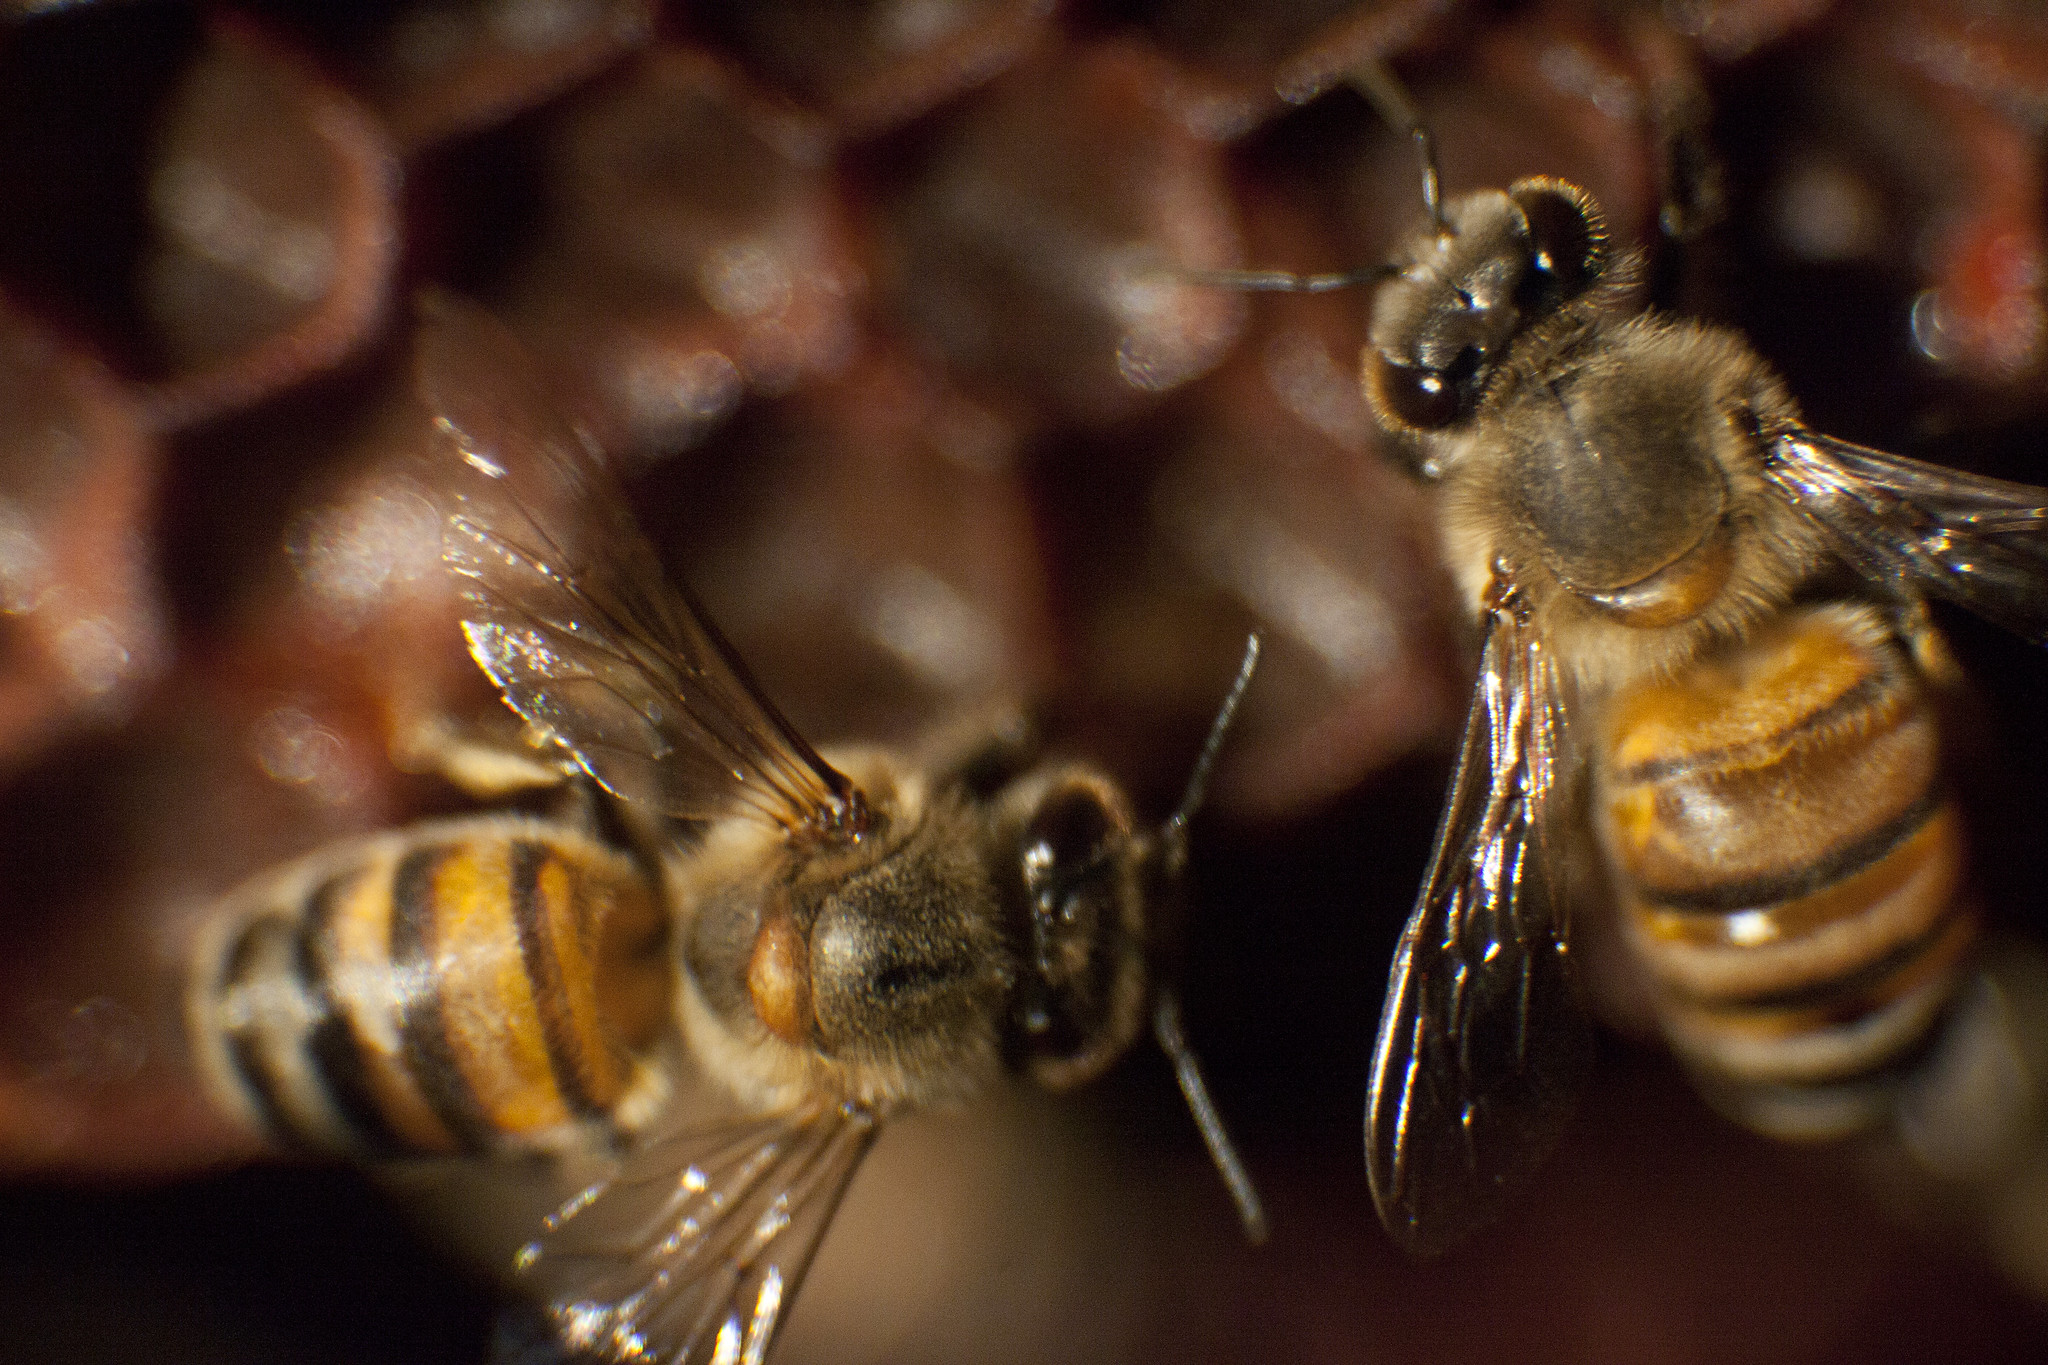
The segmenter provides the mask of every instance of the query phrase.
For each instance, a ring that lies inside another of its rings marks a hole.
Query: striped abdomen
[[[672,974],[659,905],[632,859],[565,827],[513,815],[428,822],[325,850],[229,897],[202,939],[188,1009],[195,1047],[219,1096],[285,1141],[358,1155],[523,1150],[559,1145],[594,1122],[631,1124],[660,1081],[634,1058],[666,1021]]]
[[[1876,1116],[1888,1070],[1920,1042],[1946,1003],[1975,934],[1975,917],[1962,892],[1963,845],[1957,813],[1940,788],[1938,730],[1918,674],[1874,609],[1836,603],[1789,615],[1738,646],[1698,662],[1676,679],[1637,684],[1610,702],[1595,760],[1595,818],[1633,945],[1654,977],[1665,1035],[1720,1099],[1751,1126],[1782,1136],[1828,1136],[1851,1130]]]

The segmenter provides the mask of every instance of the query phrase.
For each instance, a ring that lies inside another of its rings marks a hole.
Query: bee
[[[1589,834],[1635,955],[1648,974],[1662,1031],[1713,1102],[1756,1130],[1783,1137],[1843,1136],[1878,1120],[1969,969],[1977,919],[1966,888],[1960,819],[1940,780],[1936,701],[1959,678],[1927,611],[1930,597],[1957,603],[2035,642],[2048,642],[2048,491],[1939,468],[1832,438],[1806,425],[1784,385],[1739,334],[1631,306],[1643,261],[1613,249],[1598,205],[1577,185],[1541,177],[1443,199],[1430,133],[1386,72],[1367,71],[1358,84],[1421,151],[1426,220],[1379,269],[1338,276],[1245,275],[1239,287],[1312,290],[1376,281],[1361,382],[1378,420],[1436,484],[1447,564],[1483,638],[1477,686],[1422,886],[1393,958],[1364,1113],[1368,1175],[1380,1218],[1416,1254],[1439,1251],[1494,1214],[1504,1191],[1543,1160],[1565,1123],[1592,1050],[1569,943],[1571,846]]]
[[[615,1168],[550,1215],[514,1266],[543,1323],[514,1327],[506,1354],[684,1362],[761,1360],[856,1168],[891,1115],[967,1098],[1008,1072],[1060,1089],[1102,1073],[1151,1021],[1252,1236],[1264,1220],[1182,1036],[1175,993],[1157,981],[1172,903],[1186,860],[1186,828],[1258,653],[1253,640],[1176,814],[1151,830],[1109,776],[1082,763],[1037,761],[1009,734],[912,754],[877,747],[815,750],[778,712],[692,597],[666,580],[604,463],[548,401],[536,365],[501,326],[471,306],[433,295],[423,301],[417,388],[461,474],[444,516],[444,558],[464,587],[463,631],[472,656],[543,747],[532,755],[455,752],[446,768],[478,787],[557,783],[587,792],[612,825],[498,813],[426,822],[327,849],[227,897],[196,954],[188,1015],[195,1046],[222,1101],[287,1142],[361,1158],[621,1149]],[[716,1126],[662,1112],[675,1052],[731,1098],[741,1117]]]

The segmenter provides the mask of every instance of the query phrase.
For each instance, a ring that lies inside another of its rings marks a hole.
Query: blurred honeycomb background
[[[1888,1361],[2037,1359],[2047,1323],[2048,1229],[1906,1179],[1867,1153],[1777,1148],[1718,1120],[1632,1025],[1621,981],[1597,1080],[1559,1154],[1501,1225],[1437,1263],[1403,1261],[1373,1222],[1359,1150],[1360,1099],[1388,956],[1427,853],[1471,657],[1434,555],[1427,501],[1377,434],[1354,381],[1365,297],[1246,297],[1194,286],[1162,266],[1337,269],[1375,262],[1421,215],[1413,152],[1344,82],[1365,61],[1391,62],[1436,131],[1449,192],[1545,173],[1586,184],[1623,238],[1653,253],[1649,301],[1744,327],[1825,431],[1928,459],[2048,484],[2043,154],[2048,26],[2037,6],[1993,0],[1552,0],[1269,0],[367,0],[355,4],[0,0],[0,1228],[0,1361],[482,1361],[496,1293],[488,1273],[357,1173],[261,1163],[194,1093],[176,1036],[176,963],[207,897],[327,840],[460,805],[408,758],[420,723],[492,705],[453,630],[407,373],[414,292],[444,286],[489,303],[542,355],[563,399],[616,452],[647,528],[807,735],[892,737],[1005,698],[1030,704],[1057,745],[1102,760],[1163,815],[1253,627],[1271,646],[1199,829],[1185,981],[1190,1030],[1272,1211],[1273,1243],[1246,1248],[1159,1057],[1144,1049],[1080,1095],[1013,1095],[892,1128],[855,1184],[776,1357],[799,1361]],[[2048,662],[1976,622],[1943,616],[1982,693],[1966,787],[1991,919],[2038,936],[2048,875]]]

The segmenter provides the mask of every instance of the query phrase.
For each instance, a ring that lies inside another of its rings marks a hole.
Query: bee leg
[[[460,726],[440,714],[420,714],[395,721],[389,747],[393,763],[402,771],[434,773],[477,800],[499,800],[527,792],[564,785],[574,772],[565,759],[550,752],[538,736],[526,733],[511,737],[485,733],[481,728]]]
[[[1943,692],[1953,692],[1961,688],[1964,682],[1963,672],[1933,620],[1924,601],[1914,599],[1900,606],[1894,613],[1894,629],[1909,653],[1920,674],[1933,689]]]
[[[546,734],[530,726],[495,731],[484,724],[462,726],[440,714],[419,711],[394,723],[390,749],[394,764],[404,771],[436,774],[475,800],[494,804],[519,803],[555,823],[628,851],[654,885],[659,883],[662,850],[675,836],[661,815],[632,803],[610,799]]]
[[[581,778],[564,782],[556,793],[549,814],[553,820],[585,833],[595,835],[600,834],[603,826],[598,790],[590,780]]]
[[[1726,216],[1726,191],[1722,165],[1711,144],[1712,104],[1693,57],[1666,24],[1647,22],[1632,26],[1627,37],[1646,89],[1656,153],[1660,203],[1660,228],[1675,243],[1686,243],[1719,226]]]

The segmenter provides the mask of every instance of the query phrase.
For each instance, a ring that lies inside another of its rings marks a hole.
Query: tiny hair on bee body
[[[1641,258],[1614,249],[1598,205],[1581,187],[1541,176],[1443,198],[1432,142],[1391,74],[1371,69],[1354,82],[1421,151],[1424,220],[1377,270],[1311,278],[1263,271],[1215,282],[1301,291],[1374,283],[1360,382],[1380,425],[1435,487],[1443,552],[1481,638],[1478,681],[1424,881],[1395,954],[1369,1078],[1365,1127],[1368,1175],[1383,1224],[1411,1252],[1438,1252],[1487,1220],[1558,1139],[1592,1055],[1570,942],[1574,892],[1565,846],[1593,850],[1666,1037],[1717,1107],[1756,1130],[1781,1137],[1837,1137],[1883,1124],[1974,965],[1978,912],[1968,884],[1959,814],[1941,779],[1935,694],[1953,679],[1926,603],[1953,602],[2036,643],[2048,643],[2048,491],[1929,465],[1834,439],[1807,426],[1781,380],[1737,332],[1644,311],[1634,302]]]
[[[522,1301],[499,1341],[505,1359],[760,1360],[857,1167],[890,1116],[971,1097],[1008,1073],[1058,1090],[1100,1074],[1151,1024],[1250,1237],[1262,1237],[1265,1219],[1183,1035],[1168,961],[1189,821],[1258,658],[1254,638],[1171,819],[1147,828],[1117,782],[1087,762],[1047,759],[997,725],[935,753],[875,746],[813,747],[779,712],[692,596],[668,580],[601,456],[550,400],[535,360],[479,308],[432,293],[421,299],[415,378],[446,457],[443,558],[463,589],[462,631],[472,657],[522,722],[533,752],[500,756],[434,726],[425,760],[459,783],[559,786],[565,814],[459,816],[346,841],[261,878],[221,901],[193,961],[189,1027],[221,1104],[286,1143],[360,1157],[619,1150],[611,1170],[557,1210],[515,1258]],[[665,1111],[678,1065],[723,1093],[735,1118]],[[627,835],[615,848],[593,812]]]

